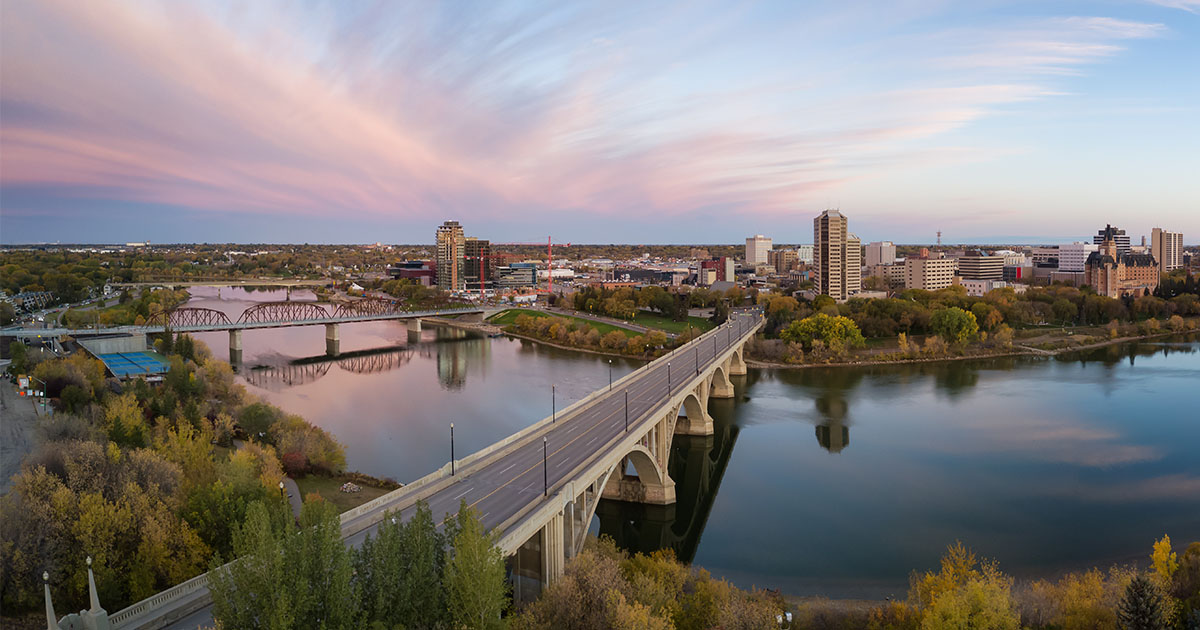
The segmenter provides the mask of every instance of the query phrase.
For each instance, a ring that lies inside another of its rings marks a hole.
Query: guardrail
[[[456,478],[466,477],[479,470],[490,456],[502,452],[506,454],[537,438],[559,418],[564,421],[585,409],[609,392],[610,388],[606,386],[565,408],[499,441],[454,462],[455,475],[450,475],[451,462],[407,485],[341,514],[340,518],[343,538],[359,533],[382,520],[385,508],[402,509],[437,491],[441,486],[440,482],[451,482]],[[207,589],[209,571],[136,603],[109,616],[110,622],[115,630],[123,630],[149,612]],[[211,595],[198,596],[187,605],[137,627],[144,630],[162,627],[211,603]],[[650,367],[670,360],[675,350],[648,363],[612,383],[611,390],[641,376]],[[539,501],[534,501],[503,522],[497,529],[502,532],[538,506]],[[718,334],[722,330],[719,326],[692,340],[689,344],[696,343]],[[761,324],[761,319],[740,337],[753,334]],[[567,482],[554,497],[563,495],[563,489],[573,489],[573,482]],[[625,436],[619,436],[608,443],[610,447]],[[589,462],[582,462],[575,470],[585,469]],[[652,409],[639,416],[639,422],[644,417],[657,409]],[[734,351],[731,345],[724,354]],[[477,310],[473,308],[455,311]]]

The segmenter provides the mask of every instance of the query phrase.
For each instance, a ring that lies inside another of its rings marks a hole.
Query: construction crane
[[[553,293],[553,271],[552,267],[553,253],[553,248],[552,237],[547,236],[547,257],[548,285],[544,293]],[[541,242],[511,242],[507,243],[493,243],[493,245],[506,246],[540,246]],[[561,244],[560,242],[559,247],[570,247],[571,243]],[[537,292],[544,292],[539,289]]]

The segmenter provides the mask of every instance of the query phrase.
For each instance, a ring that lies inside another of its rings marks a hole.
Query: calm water
[[[904,595],[909,570],[934,567],[945,545],[959,538],[1018,577],[1042,576],[1112,562],[1143,562],[1154,539],[1200,540],[1200,342],[1195,337],[1114,347],[1056,359],[1006,359],[857,369],[755,370],[736,380],[738,399],[712,402],[717,434],[708,438],[676,438],[671,461],[679,502],[665,508],[602,502],[594,527],[634,550],[672,546],[678,554],[738,583],[834,597]],[[243,372],[255,392],[333,432],[346,445],[350,468],[403,481],[420,477],[449,459],[449,422],[455,422],[456,454],[461,457],[550,413],[552,383],[559,409],[608,382],[608,358],[549,349],[518,340],[457,338],[453,333],[427,328],[420,343],[409,344],[402,323],[370,323],[342,327],[342,352],[389,349],[325,362],[322,327],[246,332]],[[281,299],[282,294],[222,289],[221,299],[197,289],[192,304],[220,308],[235,317],[253,301]],[[226,334],[201,335],[220,357],[227,351]],[[614,379],[637,367],[637,362],[614,361]]]

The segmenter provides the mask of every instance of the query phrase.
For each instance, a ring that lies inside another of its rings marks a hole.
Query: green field
[[[687,322],[679,322],[655,313],[644,311],[639,311],[632,322],[640,325],[658,329],[677,334],[683,332],[689,325],[693,328],[698,329],[702,332],[714,328],[715,324],[704,318],[689,316]]]
[[[310,474],[295,480],[303,497],[315,492],[338,507],[339,512],[347,511],[385,494],[392,491],[385,489],[358,484],[362,490],[355,493],[341,493],[340,488],[344,482],[343,478]]]
[[[564,319],[579,321],[588,326],[594,328],[603,335],[615,330],[624,334],[628,337],[634,337],[641,333],[609,324],[570,316],[557,313],[548,313],[533,309],[508,309],[489,318],[488,322],[494,325],[504,327],[514,324],[517,318],[522,314],[534,317],[556,317]]]

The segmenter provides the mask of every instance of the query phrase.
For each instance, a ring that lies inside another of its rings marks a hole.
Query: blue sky
[[[125,242],[430,242],[437,223],[455,217],[474,235],[501,241],[648,242],[732,243],[759,232],[786,243],[811,241],[811,218],[827,207],[840,207],[863,239],[929,243],[940,229],[946,242],[1082,240],[1109,222],[1138,237],[1156,226],[1184,232],[1186,243],[1200,243],[1200,0],[1029,2],[646,3],[177,3],[48,1],[0,4],[0,242]]]

